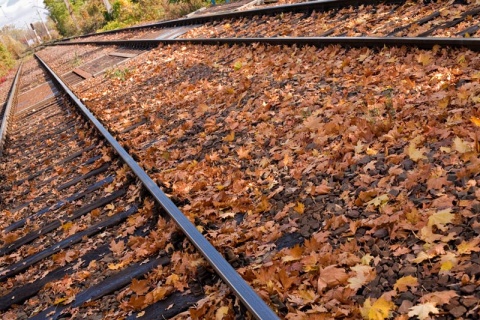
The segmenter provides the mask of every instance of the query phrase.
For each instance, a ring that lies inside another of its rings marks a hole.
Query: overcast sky
[[[1,8],[0,13],[0,28],[6,25],[13,25],[18,28],[26,29],[25,23],[29,24],[29,23],[33,22],[40,21],[40,17],[37,13],[37,9],[41,16],[44,21],[46,21],[46,17],[48,12],[44,9],[40,9],[35,7],[40,7],[44,8],[43,0],[0,0],[0,4]]]

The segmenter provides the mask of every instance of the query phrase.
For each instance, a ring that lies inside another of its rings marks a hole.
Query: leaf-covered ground
[[[162,188],[180,201],[182,210],[216,247],[240,267],[239,272],[276,311],[287,319],[357,318],[376,319],[438,316],[445,318],[477,318],[479,301],[480,194],[477,189],[480,166],[478,137],[479,57],[472,51],[436,48],[432,51],[398,48],[348,50],[335,46],[319,49],[254,45],[242,47],[176,46],[161,47],[134,59],[122,68],[128,68],[128,78],[100,77],[85,82],[77,91],[87,105],[137,158]],[[210,309],[201,304],[190,316],[204,317]],[[50,48],[40,53],[48,59]]]
[[[251,37],[293,37],[334,36],[389,36],[393,31],[395,36],[417,37],[433,28],[462,17],[466,18],[447,28],[439,28],[427,36],[446,37],[455,37],[461,31],[467,28],[478,24],[480,15],[476,14],[467,14],[472,10],[479,8],[478,3],[472,1],[461,3],[453,1],[433,1],[426,3],[422,1],[407,1],[401,5],[393,4],[362,5],[358,7],[349,7],[321,12],[288,14],[280,14],[271,17],[259,16],[212,22],[196,28],[183,35],[183,38]],[[416,22],[435,14],[435,16],[420,25]],[[477,37],[476,33],[470,32],[472,37]]]

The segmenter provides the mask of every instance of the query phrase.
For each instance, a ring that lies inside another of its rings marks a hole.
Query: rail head
[[[68,96],[71,100],[81,112],[97,129],[116,151],[123,160],[131,169],[149,192],[175,222],[188,238],[236,295],[243,303],[248,310],[258,319],[274,320],[279,318],[224,258],[202,234],[197,229],[180,210],[118,142],[100,122],[49,66],[36,54],[34,55],[47,72]]]
[[[7,101],[4,110],[3,118],[1,119],[0,132],[0,157],[4,156],[3,155],[3,149],[8,129],[8,124],[12,109],[14,99],[17,93],[17,86],[20,73],[21,73],[22,63],[21,63],[18,68],[10,89]]]
[[[103,45],[110,46],[114,45],[138,47],[153,47],[162,44],[180,44],[225,45],[248,45],[258,43],[272,45],[303,46],[310,45],[308,46],[324,47],[330,45],[338,45],[346,47],[367,47],[372,48],[395,47],[408,46],[423,49],[432,49],[435,45],[456,48],[466,48],[475,51],[480,51],[480,38],[451,38],[429,37],[274,37],[272,38],[193,38],[171,39],[154,39],[120,40],[88,41],[81,41],[73,43],[57,43],[52,45],[65,45],[69,46],[76,45]]]

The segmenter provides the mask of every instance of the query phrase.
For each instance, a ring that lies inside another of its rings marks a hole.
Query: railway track
[[[446,198],[477,203],[465,181],[477,181],[479,176],[470,170],[467,180],[457,181],[458,172],[473,164],[464,159],[452,166],[445,163],[447,157],[458,159],[474,149],[470,146],[459,152],[453,141],[471,141],[457,125],[474,130],[467,117],[476,114],[473,108],[478,85],[475,74],[477,39],[431,38],[377,38],[331,37],[327,38],[264,38],[88,41],[83,44],[151,49],[101,76],[90,78],[74,88],[76,92],[105,125],[139,161],[158,184],[186,202],[181,206],[217,247],[232,243],[236,253],[245,252],[255,263],[242,268],[242,272],[282,315],[288,312],[305,317],[306,312],[334,316],[339,308],[348,309],[352,317],[359,316],[361,308],[369,310],[367,301],[385,301],[382,294],[391,292],[392,312],[405,315],[413,311],[401,306],[406,299],[413,306],[434,303],[447,317],[476,316],[475,310],[468,309],[469,301],[478,301],[476,294],[468,295],[462,288],[477,285],[467,281],[451,292],[447,275],[438,271],[447,257],[455,256],[459,267],[469,279],[476,273],[478,255],[462,256],[455,249],[446,255],[419,250],[421,245],[433,241],[427,236],[407,236],[405,230],[437,233],[427,222],[438,211],[446,210]],[[479,231],[473,227],[478,219],[470,207],[464,211],[452,202],[452,210],[463,226],[453,247],[476,240]],[[427,289],[408,298],[396,283],[405,277],[417,279]],[[443,305],[426,300],[429,292],[447,292],[453,298]],[[314,308],[321,303],[326,303],[340,292],[350,297],[321,311]],[[404,205],[417,214],[418,224],[406,226],[392,221],[409,221]],[[432,166],[441,168],[445,184],[433,186]],[[434,255],[429,275],[424,274],[423,254]],[[342,280],[329,282],[329,270],[335,270]],[[237,238],[233,240],[217,228],[236,231]],[[419,158],[408,152],[422,148],[428,151]],[[380,264],[356,260],[376,256]],[[427,133],[421,130],[427,123],[438,129]],[[359,278],[369,279],[358,288],[352,286]],[[394,128],[408,128],[407,138]],[[359,138],[355,147],[347,143],[354,136]],[[235,220],[239,212],[249,212],[247,217]],[[232,177],[247,187],[243,189],[231,181]],[[75,50],[75,46],[62,45],[61,50]],[[320,270],[313,266],[310,259],[320,262]],[[229,228],[221,227],[218,219],[229,224]],[[114,100],[107,95],[115,92],[120,95]],[[329,261],[320,260],[324,249]],[[320,170],[313,175],[309,164]],[[442,192],[428,191],[427,184]],[[466,119],[458,115],[459,109],[466,113]],[[462,272],[453,271],[454,277],[460,277]],[[351,306],[352,299],[362,307]],[[313,296],[306,297],[307,287]],[[416,173],[429,179],[421,180]],[[48,61],[48,50],[43,53]]]
[[[480,21],[479,17],[480,9],[478,5],[464,1],[432,1],[427,4],[422,1],[362,1],[352,0],[336,1],[328,0],[269,7],[259,9],[187,18],[93,34],[67,39],[66,42],[77,41],[83,38],[94,40],[160,39],[187,38],[228,38],[316,37],[472,37],[476,37]]]
[[[479,198],[474,188],[479,182],[475,125],[468,119],[480,116],[475,108],[479,94],[478,76],[477,39],[425,37],[337,37],[243,38],[186,39],[82,40],[79,44],[59,43],[38,53],[40,58],[57,71],[84,104],[84,113],[93,113],[147,173],[148,187],[161,186],[195,225],[256,290],[280,316],[374,318],[380,305],[392,316],[415,316],[416,308],[434,308],[446,318],[478,317],[480,254],[474,247],[479,240]],[[177,262],[200,259],[187,240],[178,245],[176,231],[162,240],[168,250],[155,246],[150,256],[165,262],[161,272],[153,267],[140,281],[147,281],[150,291],[144,292],[138,281],[122,282],[123,272],[106,279],[119,284],[103,297],[96,295],[99,284],[73,294],[50,298],[57,307],[46,308],[38,317],[50,312],[91,312],[100,316],[171,317],[184,299],[198,305],[180,317],[218,317],[207,308],[243,315],[233,297],[209,290],[214,275],[205,262],[190,267]],[[118,246],[134,249],[139,237],[151,239],[174,224],[152,214],[135,229],[136,240],[127,240],[130,217],[102,242],[108,260],[101,271],[90,270],[87,279],[125,267]],[[7,203],[23,210],[24,200],[48,201],[47,215],[65,205],[64,201],[49,203],[50,193],[35,192],[39,185],[25,182],[33,179],[52,184],[45,191],[65,185],[37,175],[59,167],[41,161],[17,178],[21,187],[11,187],[16,197],[5,192]],[[33,251],[20,231],[32,225],[29,219],[23,222],[13,213],[17,224],[5,226],[21,236],[0,250],[7,252],[18,246],[20,255]],[[139,211],[154,206],[140,190],[135,175],[137,168],[122,174],[133,179],[134,204]],[[102,146],[95,170],[103,169],[105,159],[113,159],[114,150]],[[34,271],[13,276],[6,268],[10,287],[31,278]],[[81,283],[85,262],[73,276],[63,277],[64,282]],[[143,266],[132,251],[126,273]],[[180,292],[185,289],[186,274],[194,274],[189,293],[182,298]],[[67,234],[74,226],[62,221],[57,230]],[[5,266],[22,264],[12,251]],[[120,315],[101,308],[101,304],[121,307]],[[72,63],[81,49],[83,59],[73,67]],[[23,159],[13,163],[14,168],[28,165]],[[55,114],[59,110],[47,109],[44,115]],[[167,254],[172,247],[184,253]],[[37,288],[48,283],[34,279]],[[70,136],[62,135],[63,142],[71,143]],[[19,307],[7,306],[13,315]],[[72,253],[82,251],[79,242]],[[18,295],[9,292],[4,301]],[[92,297],[98,300],[79,305]],[[60,285],[47,285],[58,291]],[[69,269],[77,260],[64,265]],[[28,299],[22,306],[35,303]],[[179,275],[183,283],[173,281]]]
[[[214,284],[217,273],[239,297],[256,318],[275,318],[276,316],[186,218],[166,195],[150,179],[139,166],[67,88],[56,75],[43,72],[33,59],[27,63],[19,80],[20,84],[12,111],[7,143],[1,165],[2,177],[2,233],[0,253],[0,280],[3,284],[0,299],[0,308],[4,318],[56,319],[85,312],[92,316],[119,317],[114,309],[104,310],[101,306],[106,300],[120,308],[115,298],[120,292],[136,302],[136,309],[145,309],[142,314],[146,318],[171,317],[203,298],[203,284]],[[170,266],[184,264],[185,274],[169,272]],[[23,79],[36,72],[35,81],[40,84],[32,88],[31,83]],[[145,280],[146,274],[155,275],[156,283]],[[189,239],[207,259],[204,259],[185,238]],[[149,300],[144,302],[137,301],[140,293]],[[191,293],[184,294],[189,282],[192,286]]]

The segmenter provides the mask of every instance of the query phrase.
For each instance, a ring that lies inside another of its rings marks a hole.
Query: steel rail
[[[326,11],[338,8],[350,7],[351,6],[356,7],[362,5],[377,5],[382,3],[389,4],[403,4],[407,0],[323,0],[284,5],[274,6],[250,10],[214,14],[195,17],[183,18],[158,22],[154,23],[95,33],[91,33],[67,38],[60,40],[60,42],[69,41],[76,39],[94,36],[111,34],[128,31],[133,31],[151,28],[166,28],[198,24],[202,24],[215,21],[265,15],[273,15],[283,13],[294,13],[314,11]]]
[[[243,303],[248,310],[258,319],[274,320],[279,318],[224,258],[196,228],[171,200],[167,196],[148,175],[132,157],[117,141],[109,132],[80,100],[62,81],[46,63],[39,56],[34,54],[41,64],[81,111],[86,118],[94,125],[136,175],[154,198],[164,209],[209,263]]]
[[[208,38],[186,39],[157,39],[123,40],[91,41],[83,41],[72,43],[57,43],[51,45],[117,45],[122,46],[153,47],[162,44],[179,44],[230,45],[235,45],[259,43],[273,45],[285,45],[289,46],[294,45],[303,46],[307,45],[321,47],[332,45],[338,45],[346,47],[362,47],[379,48],[386,47],[412,46],[424,49],[430,49],[437,45],[455,48],[467,48],[476,51],[480,50],[480,38],[446,38],[428,37],[424,38],[402,37],[307,37],[275,37],[273,38]]]
[[[2,157],[3,153],[3,148],[7,133],[8,128],[8,124],[11,113],[11,111],[13,104],[13,100],[16,95],[17,85],[18,80],[21,72],[22,64],[20,64],[17,71],[13,81],[12,84],[9,94],[7,102],[5,106],[4,112],[0,128],[0,157]]]

